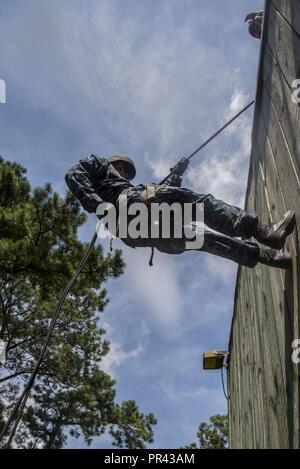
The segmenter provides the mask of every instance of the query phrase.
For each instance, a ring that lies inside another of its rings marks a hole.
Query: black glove
[[[179,162],[172,168],[171,167],[171,172],[176,175],[181,176],[183,175],[187,168],[189,164],[189,159],[187,158],[181,158]]]
[[[181,187],[182,177],[176,174],[173,174],[167,179],[166,184],[166,185],[174,187]],[[172,169],[171,170],[172,172]]]

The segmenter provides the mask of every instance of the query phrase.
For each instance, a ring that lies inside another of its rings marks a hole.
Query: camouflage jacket
[[[82,159],[68,170],[65,176],[66,183],[71,191],[78,199],[85,210],[90,213],[95,213],[98,205],[103,202],[108,202],[115,204],[120,194],[126,189],[134,186],[126,179],[121,176],[107,159],[92,154],[84,159]],[[178,177],[171,176],[165,185],[180,185]],[[142,190],[145,186],[142,184],[136,187]]]
[[[133,186],[129,181],[121,176],[107,159],[92,154],[86,158],[82,159],[68,170],[65,176],[66,183],[71,191],[78,199],[85,210],[90,213],[96,212],[97,206],[104,201],[115,204],[120,194],[126,189]]]

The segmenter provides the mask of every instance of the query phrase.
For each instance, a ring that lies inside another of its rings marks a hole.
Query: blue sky
[[[63,194],[66,189],[64,175],[67,168],[89,153],[105,156],[125,152],[135,159],[138,173],[135,183],[159,181],[179,158],[189,153],[244,105],[255,96],[259,42],[248,35],[244,17],[249,11],[263,9],[263,1],[225,0],[47,0],[2,0],[0,4],[1,79],[5,80],[7,89],[6,104],[0,104],[0,155],[27,166],[29,179],[34,186],[50,181],[57,192]],[[116,378],[117,402],[134,398],[143,412],[154,412],[158,420],[153,448],[176,448],[195,441],[198,424],[216,413],[226,413],[226,402],[222,390],[220,373],[202,371],[202,354],[206,349],[227,349],[233,305],[236,265],[204,253],[187,253],[174,257],[156,252],[152,269],[148,266],[149,250],[132,250],[124,245],[124,256],[127,266],[124,276],[107,284],[110,303],[102,316],[102,324],[111,343],[111,350],[101,366]],[[202,193],[210,193],[230,203],[243,206],[249,161],[252,109],[193,160],[184,179],[184,185]],[[81,240],[89,240],[93,233],[97,219],[91,215],[80,231]],[[110,441],[105,437],[94,440],[92,447],[110,447]],[[69,440],[69,447],[85,447],[81,440]],[[123,247],[116,239],[113,247]],[[102,242],[108,250],[107,240]]]

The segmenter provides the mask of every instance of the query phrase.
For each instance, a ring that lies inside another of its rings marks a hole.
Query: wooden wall
[[[260,264],[253,269],[239,268],[236,285],[234,309],[229,347],[231,357],[228,372],[229,415],[231,448],[300,448],[299,427],[299,408],[300,396],[299,365],[294,364],[291,359],[293,338],[300,338],[299,306],[300,302],[299,238],[300,224],[300,105],[292,101],[292,81],[300,77],[300,0],[267,0],[265,8],[264,29],[262,37],[255,112],[252,139],[252,150],[245,206],[247,210],[258,214],[263,222],[272,222],[280,218],[288,209],[293,208],[296,212],[298,228],[288,240],[286,248],[293,256],[293,271],[286,271],[268,267]]]

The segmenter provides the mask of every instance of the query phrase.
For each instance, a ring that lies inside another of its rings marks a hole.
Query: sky
[[[132,155],[136,163],[137,175],[133,183],[156,182],[163,178],[178,159],[189,154],[255,96],[260,41],[249,36],[244,19],[248,12],[263,9],[263,1],[225,0],[46,0],[2,0],[0,4],[0,79],[6,83],[6,104],[0,104],[0,154],[6,159],[19,162],[27,168],[29,181],[34,187],[49,181],[62,196],[66,190],[64,178],[66,170],[80,159],[92,153],[105,157],[119,153]],[[153,268],[148,265],[149,249],[133,250],[114,239],[113,248],[122,248],[126,267],[122,277],[107,281],[109,304],[100,318],[112,348],[100,366],[116,379],[117,402],[134,398],[143,413],[153,412],[159,421],[155,427],[153,448],[180,448],[195,441],[198,425],[213,415],[227,412],[227,403],[222,390],[220,371],[202,371],[203,351],[228,348],[237,266],[229,261],[204,253],[188,252],[175,257],[155,251]],[[211,193],[229,203],[243,207],[251,147],[252,108],[203,151],[192,160],[182,184],[202,194]],[[92,237],[97,220],[93,214],[79,230],[80,239],[87,241]],[[111,442],[107,435],[93,440],[92,448],[111,448]],[[84,440],[68,439],[69,448],[85,448]],[[106,252],[109,248],[107,240],[101,240]]]

